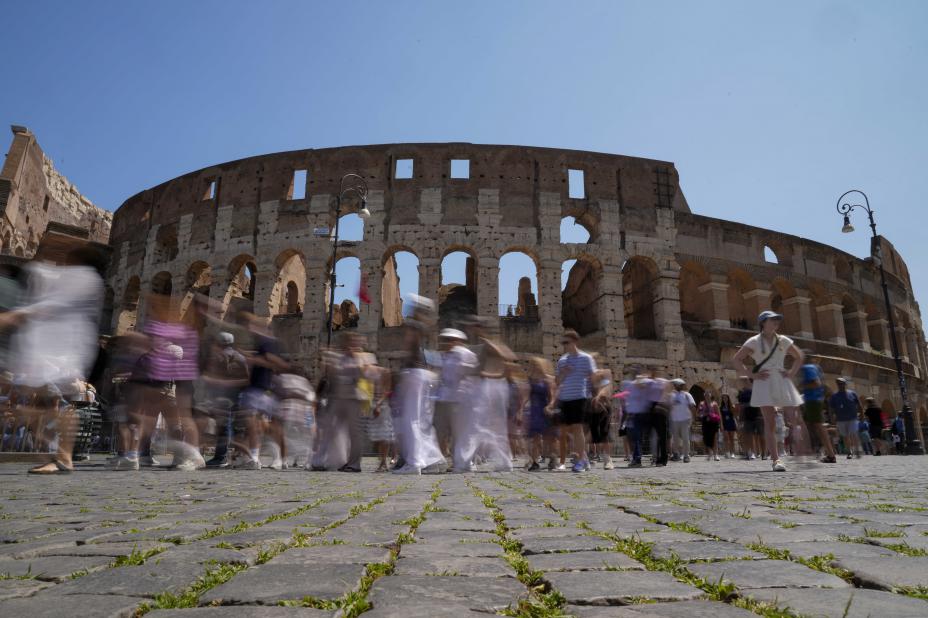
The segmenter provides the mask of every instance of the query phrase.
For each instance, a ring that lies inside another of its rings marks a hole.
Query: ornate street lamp
[[[367,220],[371,214],[366,206],[367,202],[368,188],[366,183],[360,175],[353,173],[348,173],[341,178],[339,192],[336,197],[335,214],[335,222],[332,257],[330,268],[329,312],[327,323],[327,345],[331,346],[333,327],[335,292],[337,283],[336,266],[339,237],[339,220],[341,216],[341,205],[343,199],[352,195],[360,199],[360,208],[357,215],[363,220]]]
[[[854,232],[854,228],[850,220],[850,213],[855,209],[859,208],[867,212],[875,248],[875,256],[879,270],[890,333],[891,349],[894,359],[902,402],[902,413],[905,425],[906,441],[906,454],[924,454],[921,443],[918,439],[915,429],[913,414],[908,400],[907,387],[898,345],[893,314],[893,310],[886,281],[882,255],[882,245],[879,241],[872,209],[866,194],[859,190],[854,189],[846,192],[840,196],[837,202],[837,209],[839,214],[843,215],[842,233]],[[858,194],[863,197],[864,204],[853,204],[843,201],[849,194]]]

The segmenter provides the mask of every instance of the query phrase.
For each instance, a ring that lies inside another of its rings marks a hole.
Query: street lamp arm
[[[853,189],[846,192],[840,196],[837,202],[837,210],[839,214],[846,215],[856,208],[860,208],[864,210],[872,217],[872,210],[869,204],[868,196],[862,191]],[[864,204],[852,204],[848,202],[842,202],[849,194],[858,194],[864,198]]]

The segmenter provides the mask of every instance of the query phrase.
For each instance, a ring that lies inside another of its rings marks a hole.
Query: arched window
[[[508,252],[502,256],[499,262],[499,315],[508,318],[515,318],[525,321],[535,321],[539,319],[537,294],[538,290],[537,281],[537,267],[535,261],[527,254],[520,252]]]
[[[626,325],[630,338],[639,339],[657,339],[657,332],[654,311],[654,285],[657,275],[656,265],[649,259],[634,256],[623,265],[623,289],[625,316]]]
[[[140,295],[140,282],[138,276],[134,276],[129,279],[122,298],[120,311],[117,319],[116,330],[116,335],[121,335],[135,328],[137,321],[137,312]]]
[[[687,262],[681,265],[679,284],[680,311],[682,322],[708,322],[714,319],[714,307],[711,292],[699,290],[710,281],[709,274],[702,265],[694,262]]]
[[[336,278],[335,301],[335,309],[333,319],[333,330],[358,327],[360,319],[360,299],[359,292],[361,279],[360,260],[355,257],[342,257],[337,260],[335,268]],[[328,316],[330,293],[330,284],[326,281],[325,290],[325,296],[326,316]]]
[[[768,245],[764,247],[764,258],[765,262],[773,264],[779,264],[780,260],[774,250]]]
[[[276,279],[268,301],[268,309],[271,316],[282,314],[287,315],[295,315],[301,313],[305,300],[304,292],[306,280],[306,270],[304,256],[298,251],[291,248],[281,253],[275,260],[275,265],[277,272]]]
[[[300,313],[301,309],[301,305],[299,295],[299,290],[295,281],[288,281],[286,287],[286,291],[284,300],[285,304],[286,313],[291,315]]]
[[[151,292],[159,295],[170,296],[172,292],[172,278],[170,273],[165,271],[161,271],[152,278],[151,285]]]
[[[560,230],[560,243],[586,243],[590,242],[591,234],[588,228],[578,221],[572,216],[566,216],[561,219]]]
[[[582,255],[582,257],[565,261],[562,265],[562,324],[564,328],[574,329],[581,335],[587,335],[600,329],[599,319],[600,315],[599,308],[601,297],[600,291],[601,287],[602,269],[599,263],[591,258]]]
[[[410,295],[419,293],[419,260],[416,255],[408,251],[400,250],[389,254],[384,261],[381,291],[382,312],[381,313],[383,326],[389,327],[400,326],[404,316],[403,312],[406,300]]]
[[[476,262],[474,256],[466,252],[458,250],[446,254],[442,260],[440,269],[441,281],[441,287],[439,291],[439,318],[441,326],[450,326],[460,321],[464,316],[477,314],[477,285]]]
[[[757,317],[756,315],[750,315],[743,295],[756,287],[752,278],[742,270],[732,270],[728,275],[728,294],[729,314],[732,327],[749,330],[753,330]]]
[[[201,294],[205,296],[209,296],[211,283],[211,268],[206,262],[198,261],[192,264],[188,269],[185,276],[185,290],[183,298],[181,300],[181,316],[185,315],[196,295]]]
[[[227,268],[229,278],[227,288],[224,295],[227,315],[234,316],[240,311],[255,312],[254,297],[256,287],[257,269],[253,257],[246,255],[239,255],[232,260]]]

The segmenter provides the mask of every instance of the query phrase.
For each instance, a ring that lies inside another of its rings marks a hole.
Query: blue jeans
[[[228,458],[228,452],[233,437],[234,407],[233,403],[230,399],[226,406],[226,401],[220,400],[216,400],[216,407],[213,411],[216,418],[217,428],[215,452],[213,460],[224,460]]]
[[[633,451],[631,458],[632,463],[641,463],[641,447],[644,430],[647,423],[644,422],[645,413],[639,413],[637,414],[627,414],[625,423],[626,428]]]

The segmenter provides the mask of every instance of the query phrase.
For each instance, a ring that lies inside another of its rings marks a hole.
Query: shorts
[[[764,424],[762,418],[758,416],[759,417],[748,417],[743,420],[743,428],[746,434],[751,435],[763,435],[764,431]]]
[[[806,423],[819,424],[824,422],[823,411],[824,405],[824,401],[806,401],[802,407],[802,418]]]
[[[857,419],[842,421],[838,420],[836,424],[838,432],[840,436],[845,437],[856,436],[858,432],[858,427],[859,425]]]
[[[590,430],[592,444],[609,443],[610,415],[608,411],[598,411],[587,414],[587,424]]]
[[[578,400],[560,401],[559,403],[561,422],[562,425],[572,425],[581,424],[585,422],[590,403],[589,399],[576,399]]]
[[[267,391],[253,387],[249,387],[241,393],[239,403],[239,412],[246,415],[260,413],[270,416],[276,412],[276,399]]]

